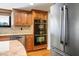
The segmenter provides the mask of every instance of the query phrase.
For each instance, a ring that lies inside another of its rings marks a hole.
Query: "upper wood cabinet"
[[[14,25],[18,26],[21,25],[22,25],[21,18],[21,13],[19,12],[15,12],[14,15]]]
[[[27,13],[23,12],[21,12],[20,16],[21,14],[21,19],[20,17],[22,25],[23,26],[29,25],[27,23],[28,18],[27,20]]]
[[[48,19],[48,12],[47,11],[35,10],[33,8],[32,13],[34,19],[46,20]]]
[[[34,19],[47,20],[48,18],[48,12],[46,11],[34,10],[31,11],[19,10],[14,9],[14,13],[13,11],[14,15],[14,25],[17,26],[28,26],[32,25]]]
[[[32,22],[31,12],[27,11],[14,11],[14,25],[17,26],[29,26],[33,23]]]
[[[27,23],[28,25],[32,25],[32,21],[33,23],[32,19],[32,15],[33,14],[29,13],[27,15]]]

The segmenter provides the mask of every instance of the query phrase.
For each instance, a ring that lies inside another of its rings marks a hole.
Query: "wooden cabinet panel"
[[[29,14],[25,13],[21,13],[21,17],[22,17],[21,21],[23,26],[26,26],[27,24],[27,15]]]
[[[36,19],[47,20],[48,16],[48,12],[46,11],[34,10],[33,10],[32,14],[34,15],[34,19]]]
[[[0,36],[0,41],[5,41],[10,40],[10,37],[8,36]]]
[[[39,16],[39,13],[37,12],[35,12],[35,18],[37,19],[41,18]]]
[[[46,13],[42,13],[40,14],[41,16],[41,20],[47,20],[48,18],[48,14]]]
[[[32,21],[33,23],[32,18],[32,14],[30,12],[27,16],[27,23],[28,25],[32,25]]]
[[[31,13],[30,13],[23,11],[15,11],[14,14],[14,25],[17,26],[24,26],[31,25],[32,24],[32,20]]]
[[[42,45],[34,46],[33,50],[45,49],[47,48],[47,44]]]
[[[32,51],[33,49],[34,42],[33,39],[33,35],[28,35],[27,37],[26,35],[25,43],[26,51]]]
[[[51,52],[53,52],[51,50],[43,49],[41,50],[34,51],[30,52],[27,52],[27,55],[30,56],[51,56]]]
[[[18,26],[19,25],[21,25],[21,13],[17,12],[15,13],[14,14],[14,24]]]
[[[45,21],[46,20],[48,20],[48,13],[44,14]]]

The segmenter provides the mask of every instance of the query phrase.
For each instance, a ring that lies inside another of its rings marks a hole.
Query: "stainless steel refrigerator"
[[[53,4],[50,9],[50,28],[49,26],[50,32],[51,45],[51,49],[57,53],[59,53],[61,55],[68,55],[75,56],[79,56],[79,3],[64,3],[66,4],[59,3],[55,3],[57,4]]]

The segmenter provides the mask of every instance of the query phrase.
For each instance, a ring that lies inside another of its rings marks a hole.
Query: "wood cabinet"
[[[34,24],[33,24],[33,32],[34,32],[33,34],[34,34],[34,41],[36,41],[34,42],[34,47],[33,47],[33,50],[40,50],[40,49],[46,49],[47,48],[47,41],[49,40],[47,38],[48,35],[47,35],[47,20],[48,20],[48,12],[47,11],[41,11],[41,10],[32,10],[32,20],[34,20]],[[39,45],[36,44],[35,46],[35,42],[38,42],[41,41],[37,38],[42,37],[41,35],[44,35],[43,37],[46,38],[44,39],[45,41],[43,42],[44,44],[39,44]],[[39,28],[40,25],[43,25],[45,28],[41,30]],[[38,34],[39,36],[38,37],[36,32],[38,32],[38,33],[43,32],[43,34],[40,35],[40,34]],[[46,35],[44,35],[44,32]],[[36,28],[36,29],[35,28]],[[44,30],[44,31],[43,30]],[[46,32],[46,33],[45,32]],[[36,33],[36,34],[35,33]]]
[[[10,40],[10,37],[8,36],[0,36],[0,41],[6,41]]]
[[[29,26],[32,25],[34,19],[47,20],[48,19],[48,12],[47,11],[33,10],[32,11],[24,11],[24,10],[14,10],[14,24],[15,26]],[[34,18],[34,19],[33,19]]]
[[[15,9],[14,14],[14,25],[17,26],[28,26],[33,25],[33,34],[32,35],[30,34],[31,35],[26,35],[25,40],[25,45],[26,51],[30,51],[42,49],[47,48],[47,43],[42,45],[35,46],[34,43],[34,33],[35,27],[34,29],[35,24],[34,26],[34,20],[37,19],[45,21],[48,19],[48,12],[46,11],[34,10],[30,11],[18,10],[16,11]],[[46,27],[47,27],[47,26],[46,25]],[[46,38],[46,40],[47,40],[47,39]]]
[[[21,22],[19,22],[23,25],[21,26],[26,26],[27,24],[27,19],[28,21],[27,17],[27,13],[25,12],[21,12],[20,16],[21,14]]]
[[[27,15],[27,23],[28,25],[32,25],[33,21],[32,19],[32,15],[33,14],[29,13]]]
[[[33,50],[34,42],[33,35],[27,35],[25,38],[25,43],[26,51],[32,51]]]
[[[15,12],[14,15],[14,25],[18,26],[22,24],[21,19],[21,13],[19,12]]]
[[[51,56],[52,52],[51,54],[52,51],[51,50],[43,49],[41,50],[34,51],[30,52],[27,52],[27,55],[30,56]]]
[[[22,11],[18,10],[20,11],[16,10],[18,11],[14,11],[14,25],[17,26],[28,26],[32,25],[32,21],[31,12],[27,11]]]
[[[34,19],[46,20],[48,19],[48,12],[47,11],[35,10],[33,8],[32,13]]]

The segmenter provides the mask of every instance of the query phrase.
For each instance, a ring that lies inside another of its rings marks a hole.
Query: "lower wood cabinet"
[[[0,41],[5,41],[10,40],[10,36],[0,36]]]
[[[33,35],[27,35],[25,38],[25,45],[26,51],[32,51],[33,49],[34,44]]]
[[[51,50],[43,49],[41,50],[39,50],[28,52],[27,53],[28,56],[51,56],[52,52]]]

